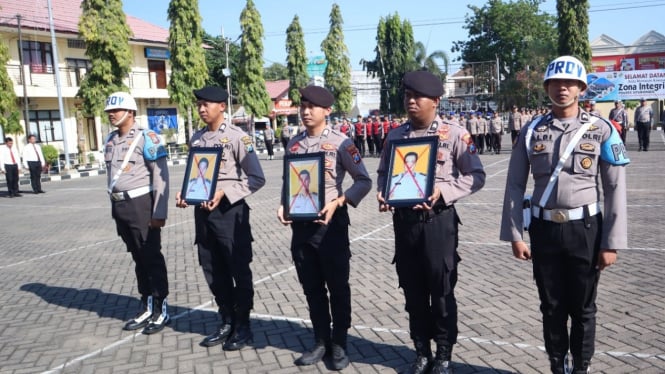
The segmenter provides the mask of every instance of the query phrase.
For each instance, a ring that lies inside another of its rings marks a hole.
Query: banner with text
[[[656,70],[634,70],[630,71],[596,72],[587,74],[588,90],[582,99],[599,101],[630,100],[638,100],[642,98],[651,99],[665,99],[665,69],[660,69]]]
[[[177,130],[178,126],[177,121],[177,111],[175,108],[161,109],[151,109],[147,109],[149,127],[154,131],[161,134],[163,129],[171,128]]]

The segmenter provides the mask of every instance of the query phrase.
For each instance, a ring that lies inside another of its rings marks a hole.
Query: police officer
[[[508,127],[511,132],[511,141],[513,145],[518,134],[523,126],[523,119],[516,105],[514,105],[509,115],[508,122]]]
[[[382,153],[378,170],[378,198],[380,211],[393,211],[393,225],[395,233],[395,263],[400,286],[403,290],[409,319],[410,335],[414,343],[417,357],[407,373],[450,373],[452,369],[450,365],[452,350],[457,338],[457,308],[454,290],[457,279],[457,265],[460,260],[457,250],[457,228],[459,221],[454,205],[459,200],[482,188],[485,181],[485,173],[470,135],[462,126],[437,119],[436,113],[443,90],[442,80],[428,71],[412,71],[403,76],[404,103],[409,119],[406,123],[388,134],[386,151]],[[387,204],[382,192],[388,179],[390,141],[423,136],[438,136],[438,143],[433,194],[427,198],[427,202],[410,207],[393,209]],[[436,343],[436,354],[432,360],[431,339]]]
[[[213,198],[196,206],[194,212],[199,261],[209,287],[215,298],[221,319],[220,327],[201,342],[201,346],[210,347],[223,343],[223,349],[229,351],[242,349],[253,340],[250,325],[250,312],[253,307],[253,297],[254,293],[250,265],[252,258],[252,237],[249,216],[249,207],[245,201],[246,197],[260,189],[265,183],[265,178],[253,145],[252,138],[237,127],[225,121],[224,116],[228,94],[224,89],[214,86],[208,86],[194,91],[199,115],[206,126],[194,134],[190,141],[190,149],[201,147],[214,147],[222,149],[216,188]],[[175,205],[184,209],[187,205],[178,192]]]
[[[596,304],[595,300],[600,271],[616,262],[616,249],[627,247],[626,195],[625,166],[628,162],[623,144],[616,129],[605,119],[592,116],[579,108],[578,98],[587,87],[584,64],[572,56],[560,56],[549,64],[544,75],[544,88],[553,104],[551,112],[537,119],[521,131],[512,151],[506,183],[500,239],[511,242],[514,257],[525,260],[532,259],[534,275],[540,297],[545,345],[553,373],[569,372],[567,351],[571,350],[574,374],[587,373],[594,351]],[[523,240],[523,199],[530,169],[534,179],[534,188],[531,208],[532,220],[528,229],[531,240],[531,250]],[[548,187],[553,171],[570,146],[573,151],[564,163],[557,179]],[[600,193],[599,176],[602,180],[604,207],[602,215],[599,205]],[[581,139],[576,144],[572,140],[581,128]],[[571,321],[570,335],[567,328],[568,317]]]
[[[596,103],[594,100],[590,100],[592,101],[589,101],[589,108],[588,113],[597,116],[602,116],[596,108]]]
[[[489,125],[488,125],[490,133],[492,145],[492,149],[494,150],[494,154],[500,154],[501,148],[502,135],[504,130],[503,127],[503,122],[498,112],[493,112],[491,119],[489,121]]]
[[[136,316],[125,324],[124,330],[132,330],[143,329],[143,334],[151,334],[161,331],[169,321],[166,298],[169,292],[166,266],[164,257],[161,252],[161,229],[165,224],[167,217],[169,189],[169,176],[166,158],[167,154],[162,142],[154,131],[141,129],[135,121],[137,106],[133,97],[124,92],[115,92],[108,97],[105,108],[110,124],[117,129],[110,133],[106,140],[104,156],[107,169],[107,179],[112,208],[112,216],[116,223],[117,232],[124,242],[134,261],[138,290],[141,295],[141,306]]]
[[[354,143],[356,147],[360,152],[362,157],[364,157],[366,152],[365,142],[367,133],[366,132],[366,127],[362,116],[358,114],[357,118],[357,122],[355,124],[355,132]]]
[[[320,361],[327,351],[332,360],[332,367],[338,371],[348,366],[349,360],[346,354],[347,332],[351,325],[351,307],[349,278],[351,254],[348,233],[349,219],[347,205],[356,207],[371,188],[371,180],[361,158],[359,151],[350,139],[326,125],[325,119],[330,113],[335,99],[326,88],[315,86],[309,86],[300,89],[301,99],[300,113],[306,128],[305,132],[290,141],[287,154],[325,153],[325,206],[319,212],[319,219],[312,222],[290,222],[284,214],[285,200],[278,209],[277,216],[283,225],[291,224],[293,234],[291,244],[291,250],[297,273],[305,294],[314,331],[315,345],[295,361],[295,365],[311,365]],[[341,185],[347,172],[352,177],[353,182],[345,191]]]
[[[621,127],[621,131],[620,135],[622,140],[625,144],[629,120],[628,121],[628,116],[623,106],[622,100],[616,100],[614,103],[615,107],[610,111],[609,115],[609,119],[619,123]]]
[[[634,121],[638,135],[639,147],[638,151],[648,151],[650,139],[651,123],[652,125],[653,113],[652,108],[648,104],[645,98],[640,99],[640,105],[635,111],[634,117]]]

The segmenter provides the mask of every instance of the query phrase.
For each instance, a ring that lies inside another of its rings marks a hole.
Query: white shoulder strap
[[[126,167],[129,161],[132,154],[137,146],[139,141],[143,135],[143,131],[138,131],[138,135],[134,139],[131,144],[126,154],[120,167],[115,174],[112,179],[108,187],[108,192],[111,193],[113,192],[113,187],[114,187],[123,171]]]
[[[584,134],[590,127],[594,123],[600,118],[595,116],[590,116],[590,121],[584,124],[576,133],[561,156],[555,169],[551,175],[548,183],[540,199],[539,204],[540,207],[544,207],[551,193],[561,171],[566,161]]]

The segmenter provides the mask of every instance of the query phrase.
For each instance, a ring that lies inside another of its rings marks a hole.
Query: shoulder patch
[[[350,144],[346,149],[347,151],[350,155],[352,159],[355,164],[359,164],[362,160],[358,148],[354,145],[356,144]]]
[[[244,136],[240,139],[243,144],[247,145],[252,144],[252,138],[250,136],[246,135],[247,136]]]
[[[601,144],[601,159],[613,165],[620,166],[629,164],[630,161],[627,155],[625,146],[617,130],[611,124],[607,124],[611,132],[610,137]]]
[[[151,130],[144,130],[144,139],[145,139],[143,151],[143,155],[145,160],[153,161],[167,156],[167,152],[165,148],[161,143],[159,136],[155,132]]]

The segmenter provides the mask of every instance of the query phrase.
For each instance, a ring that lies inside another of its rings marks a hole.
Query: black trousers
[[[374,148],[375,143],[374,142],[374,136],[372,135],[368,135],[367,138],[367,150],[370,155],[373,155],[375,151],[375,146]]]
[[[15,195],[19,193],[19,169],[17,164],[4,164],[5,172],[5,176],[9,195],[11,196]]]
[[[153,202],[152,194],[147,194],[133,199],[112,202],[112,215],[116,223],[117,232],[126,245],[135,263],[135,271],[137,279],[138,290],[141,295],[146,297],[151,295],[156,298],[164,298],[169,294],[167,272],[164,256],[161,252],[161,228],[150,228],[149,224],[151,219]]]
[[[41,162],[37,161],[28,161],[28,165],[30,174],[31,185],[33,192],[38,192],[42,190],[41,183],[41,179],[42,167]]]
[[[253,307],[253,300],[254,292],[250,264],[252,260],[252,237],[249,219],[249,207],[243,199],[232,205],[224,197],[219,206],[211,212],[204,210],[197,206],[195,210],[196,242],[198,249],[199,263],[202,268],[206,281],[220,310],[225,309],[229,311],[236,310],[243,312],[249,312]]]
[[[393,219],[396,251],[394,260],[400,285],[404,292],[407,311],[409,315],[410,336],[414,340],[426,340],[433,339],[437,344],[452,347],[456,342],[458,333],[457,320],[457,305],[453,290],[457,282],[457,265],[460,259],[457,253],[459,219],[453,206],[445,208],[429,217],[416,213],[409,208],[396,210]]]
[[[475,136],[475,141],[477,146],[480,153],[483,153],[485,148],[485,135],[483,134],[478,134],[476,135]]]
[[[293,222],[292,227],[293,234],[291,245],[291,250],[299,281],[305,294],[314,331],[315,341],[333,342],[346,349],[347,332],[351,325],[351,296],[349,283],[350,263],[351,256],[348,235],[349,218],[347,208],[343,207],[338,209],[327,226],[323,226],[316,223],[305,223]],[[333,326],[331,335],[331,321]]]
[[[502,135],[499,133],[493,133],[495,134],[491,134],[492,138],[493,148],[496,153],[500,153],[501,149],[501,147]]]
[[[648,150],[649,145],[650,141],[650,122],[637,122],[636,127],[638,137],[639,147],[644,150]]]
[[[354,140],[354,142],[356,146],[361,154],[362,157],[364,157],[366,152],[365,141],[365,137],[363,136],[356,136]]]
[[[266,148],[267,151],[269,156],[273,156],[274,155],[273,146],[273,140],[265,140],[265,144]]]
[[[543,328],[546,351],[550,357],[563,357],[569,350],[576,361],[590,360],[594,353],[594,346],[597,308],[595,303],[600,272],[596,268],[601,236],[602,216],[599,214],[595,216],[560,224],[533,218],[529,230],[531,240],[533,269],[540,299],[540,307],[543,317]],[[570,335],[568,332],[567,323],[569,316],[571,320]]]
[[[511,144],[515,144],[516,138],[518,137],[519,133],[520,130],[511,130]]]
[[[380,135],[376,134],[378,135],[374,135],[375,149],[376,154],[379,155],[381,154],[383,145],[383,140]]]

